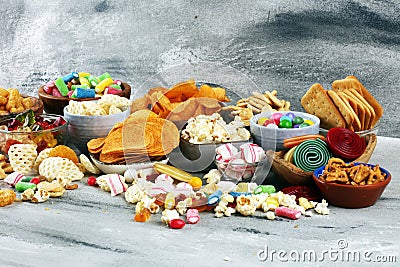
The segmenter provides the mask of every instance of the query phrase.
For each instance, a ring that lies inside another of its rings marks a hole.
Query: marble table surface
[[[251,217],[235,215],[231,217],[217,218],[211,213],[201,213],[201,221],[195,225],[187,225],[181,230],[170,229],[161,222],[159,214],[153,215],[148,223],[137,223],[133,221],[135,205],[127,203],[121,195],[114,197],[98,188],[87,186],[82,182],[77,190],[68,191],[60,199],[53,199],[41,204],[17,203],[0,209],[0,266],[137,266],[141,265],[186,266],[277,266],[287,265],[316,266],[324,265],[333,266],[354,266],[368,264],[375,265],[378,261],[385,262],[383,266],[395,266],[400,260],[400,225],[398,213],[400,209],[400,188],[398,160],[400,153],[400,139],[379,137],[377,147],[370,161],[372,163],[378,163],[392,173],[392,180],[379,200],[374,206],[361,209],[347,209],[330,206],[330,216],[315,215],[311,218],[303,217],[296,221],[280,218],[269,222],[261,212]]]

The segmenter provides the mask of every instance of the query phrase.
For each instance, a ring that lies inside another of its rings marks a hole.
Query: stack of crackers
[[[383,108],[371,94],[359,81],[355,76],[349,76],[344,79],[332,82],[332,90],[325,90],[322,85],[317,83],[312,86],[302,98],[301,102],[303,107],[307,112],[320,118],[322,128],[327,129],[338,127],[347,128],[354,131],[361,131],[373,128],[379,120],[383,114]]]

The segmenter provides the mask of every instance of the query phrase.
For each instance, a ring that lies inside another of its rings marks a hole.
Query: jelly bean
[[[62,96],[67,96],[67,95],[69,91],[69,89],[63,80],[63,78],[58,78],[55,82],[55,84],[57,88]],[[54,90],[53,88],[53,92],[54,94]]]
[[[266,121],[270,119],[267,117],[262,117],[264,118],[260,118],[257,123],[259,125],[263,126]]]
[[[296,116],[294,113],[290,112],[288,114],[287,112],[285,116],[287,116],[291,118],[292,121]]]
[[[299,128],[302,128],[310,126],[309,124],[304,122],[305,123],[300,124]]]
[[[179,229],[183,228],[186,224],[185,223],[182,219],[172,219],[169,223],[169,227],[173,229]]]
[[[293,124],[293,128],[299,128],[300,124],[295,124],[294,126]]]
[[[122,81],[118,80],[114,80],[114,84],[121,85],[122,85]]]
[[[104,91],[104,94],[114,94],[114,95],[118,94],[122,92],[122,90],[110,87],[109,85]]]
[[[19,183],[15,184],[15,189],[19,192],[24,192],[25,190],[30,188],[34,190],[36,189],[36,184],[27,182],[17,182]]]
[[[89,178],[88,176],[87,182],[89,186],[95,186],[96,184],[96,180],[97,182],[96,177],[92,176],[90,176]]]
[[[21,179],[21,182],[30,182],[32,178],[28,177],[24,177],[26,178]]]
[[[57,87],[53,87],[52,95],[58,97],[62,97],[62,95],[58,89]]]
[[[73,72],[71,73],[66,75],[62,77],[62,79],[66,84],[70,81],[75,78],[78,78],[79,76],[77,72]]]
[[[75,84],[77,85],[72,85],[71,88],[71,90],[76,90],[76,88],[79,88],[90,89],[88,85],[84,84]]]
[[[202,184],[202,179],[201,179],[198,177],[192,177],[189,181],[188,183],[191,185],[194,190],[199,190],[201,188]]]
[[[78,74],[79,78],[91,76],[91,74],[87,72],[78,72]]]
[[[31,179],[30,183],[36,184],[36,185],[40,183],[41,181],[39,177],[35,177]]]
[[[122,89],[120,85],[116,84],[112,84],[108,86],[116,89]]]
[[[282,128],[292,128],[292,122],[287,120],[284,120],[280,122],[279,127]]]
[[[275,212],[276,216],[287,217],[285,218],[294,219],[299,219],[301,215],[301,211],[296,210],[285,207],[279,207],[275,209]]]
[[[310,120],[306,119],[308,120],[304,120],[304,123],[306,123],[311,126],[312,125],[314,125],[314,122]]]
[[[112,84],[113,82],[114,81],[110,78],[105,78],[105,79],[99,82],[95,87],[95,89],[96,93],[100,93],[104,91],[106,87]]]
[[[268,126],[270,124],[276,124],[274,120],[273,119],[269,119],[265,121],[263,125],[264,126]]]
[[[212,194],[208,197],[208,199],[207,204],[211,206],[216,204],[219,203],[220,199],[222,195],[222,191],[221,190],[217,190]]]
[[[276,191],[275,187],[272,185],[262,185],[258,186],[254,191],[254,194],[268,193],[269,194],[275,193]]]
[[[95,96],[95,90],[93,89],[86,89],[82,88],[78,88],[74,91],[77,98],[94,98]]]
[[[99,76],[98,77],[99,80],[101,81],[107,78],[111,78],[111,75],[107,72],[104,73]]]
[[[276,112],[278,113],[274,113],[269,117],[274,120],[276,125],[279,125],[280,119],[283,115],[282,113]]]
[[[89,80],[85,77],[81,77],[80,76],[79,81],[81,85],[85,85],[90,88],[91,86]]]
[[[238,183],[235,189],[236,192],[246,192],[250,191],[247,189],[249,188],[248,183],[241,182],[239,183]]]
[[[282,116],[280,119],[280,122],[284,120],[288,120],[288,121],[292,122],[292,118],[288,116],[284,115],[286,116]]]
[[[93,76],[90,76],[86,77],[89,82],[90,87],[94,87],[98,85],[99,81],[100,82],[98,78]],[[82,82],[81,83],[82,85]]]
[[[305,121],[304,120],[302,117],[298,116],[293,119],[293,124],[301,124]]]
[[[169,192],[166,196],[164,205],[165,207],[165,209],[173,209],[175,206],[175,195],[171,192]]]

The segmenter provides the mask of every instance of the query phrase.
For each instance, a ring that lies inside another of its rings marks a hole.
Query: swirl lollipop
[[[338,128],[331,128],[328,132],[326,138],[326,142],[334,155],[341,158],[346,161],[352,161],[356,159],[362,155],[365,150],[366,146],[365,140],[351,130],[345,128],[341,128],[337,127]]]
[[[293,156],[293,161],[294,165],[307,172],[311,172],[320,167],[326,165],[328,161],[331,157],[331,154],[325,142],[319,139],[314,140],[307,140],[298,145],[295,150]]]

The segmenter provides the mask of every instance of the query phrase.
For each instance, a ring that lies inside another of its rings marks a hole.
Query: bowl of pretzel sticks
[[[321,167],[315,170],[313,174],[313,180],[327,201],[331,204],[339,207],[348,208],[362,208],[374,205],[380,197],[391,180],[391,175],[389,171],[379,166],[379,164],[374,165],[372,164],[356,162],[347,163],[338,158],[331,158],[327,165]]]

